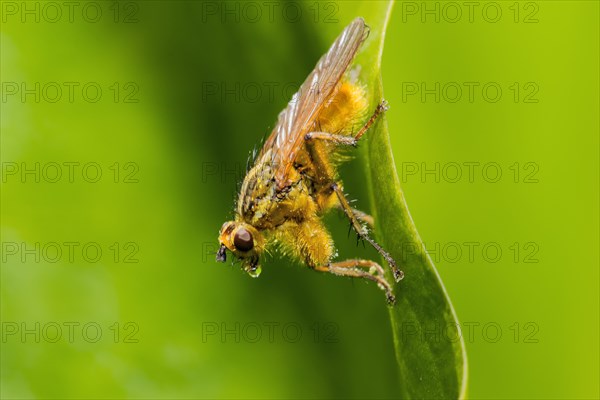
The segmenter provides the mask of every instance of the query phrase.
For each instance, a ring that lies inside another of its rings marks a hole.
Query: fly
[[[383,268],[373,260],[357,259],[334,262],[336,254],[334,243],[320,217],[335,207],[342,210],[360,239],[364,240],[380,253],[389,265],[397,282],[405,276],[390,255],[370,237],[367,226],[373,226],[373,217],[352,207],[346,198],[336,169],[342,160],[343,149],[355,147],[360,139],[388,107],[383,99],[374,110],[368,111],[366,91],[349,73],[349,67],[359,49],[368,36],[370,30],[360,16],[349,24],[322,57],[284,110],[279,114],[277,124],[259,152],[243,181],[236,206],[235,219],[224,223],[219,234],[220,247],[216,259],[225,262],[227,249],[240,260],[245,271],[255,277],[261,273],[260,258],[266,248],[278,245],[284,254],[301,261],[312,269],[341,276],[362,278],[374,281],[385,293],[389,304],[395,303],[392,286],[385,277]],[[353,126],[362,126],[357,132],[353,132]]]

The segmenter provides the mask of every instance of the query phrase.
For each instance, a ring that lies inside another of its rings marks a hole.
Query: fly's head
[[[259,263],[260,256],[264,248],[264,239],[261,233],[254,227],[244,222],[234,221],[227,221],[221,228],[219,235],[219,239],[220,247],[217,253],[216,260],[220,262],[226,262],[226,251],[229,250],[235,257],[241,261],[243,270],[253,277],[258,277],[261,271]]]

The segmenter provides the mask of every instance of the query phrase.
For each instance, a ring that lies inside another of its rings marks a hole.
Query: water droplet
[[[251,277],[255,278],[259,277],[262,271],[262,268],[259,266],[254,269],[250,269],[249,268],[248,273]]]

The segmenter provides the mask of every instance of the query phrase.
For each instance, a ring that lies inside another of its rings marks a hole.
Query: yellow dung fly
[[[225,262],[227,249],[242,263],[242,268],[252,276],[259,276],[261,256],[268,246],[279,246],[283,253],[302,262],[312,269],[342,276],[364,278],[375,282],[385,293],[389,304],[395,303],[392,286],[385,277],[383,268],[375,261],[360,259],[333,262],[336,253],[333,241],[321,218],[328,211],[335,208],[343,210],[360,239],[367,242],[380,253],[389,265],[397,282],[404,276],[390,255],[370,237],[368,227],[373,225],[373,217],[351,207],[345,196],[337,170],[344,148],[353,148],[388,106],[383,99],[374,110],[369,110],[365,87],[358,83],[349,67],[361,46],[368,36],[369,30],[363,19],[358,17],[349,24],[322,57],[286,107],[279,115],[276,125],[244,178],[236,205],[235,218],[223,224],[219,234],[220,247],[217,254],[217,261]],[[362,127],[353,133],[355,126]]]

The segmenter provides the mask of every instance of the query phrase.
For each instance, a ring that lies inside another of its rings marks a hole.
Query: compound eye
[[[245,228],[241,228],[235,233],[234,240],[234,244],[237,249],[243,252],[251,251],[254,245],[252,235]]]

